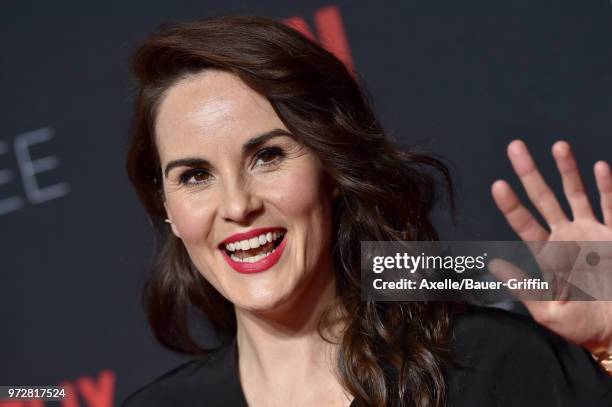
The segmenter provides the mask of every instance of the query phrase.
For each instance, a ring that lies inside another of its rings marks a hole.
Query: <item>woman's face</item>
[[[162,168],[165,204],[173,233],[182,240],[191,259],[202,275],[224,296],[238,307],[249,310],[266,311],[298,301],[305,301],[320,281],[332,279],[331,262],[331,204],[337,191],[331,187],[316,156],[292,137],[266,98],[251,89],[232,73],[216,70],[207,70],[182,80],[168,89],[159,106],[155,127],[156,139]]]

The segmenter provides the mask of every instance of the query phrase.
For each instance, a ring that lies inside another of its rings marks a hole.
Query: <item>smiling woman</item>
[[[261,405],[398,406],[557,405],[559,400],[568,400],[568,405],[600,405],[610,387],[601,371],[582,349],[569,344],[529,320],[500,311],[438,303],[361,301],[360,272],[360,242],[370,240],[438,240],[428,214],[436,200],[434,169],[452,192],[449,173],[440,160],[400,148],[388,139],[354,78],[336,57],[290,28],[265,17],[229,16],[162,27],[144,42],[135,55],[134,67],[139,83],[133,139],[128,158],[128,173],[163,243],[146,288],[149,321],[158,340],[170,349],[199,357],[175,369],[126,399],[125,406]],[[226,341],[217,349],[203,349],[191,336],[187,317],[192,307],[202,312]],[[537,378],[544,389],[531,387]]]
[[[155,127],[156,141],[161,167],[166,169],[163,179],[164,203],[174,236],[181,240],[195,267],[215,289],[235,306],[238,319],[243,310],[256,311],[285,320],[291,319],[295,307],[287,302],[309,302],[321,292],[333,292],[331,256],[331,212],[333,192],[317,156],[294,138],[266,99],[247,86],[233,73],[208,69],[179,81],[168,90],[159,104]],[[275,271],[262,273],[275,265]]]

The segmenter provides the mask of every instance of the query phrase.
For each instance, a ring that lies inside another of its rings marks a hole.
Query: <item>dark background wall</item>
[[[64,401],[65,406],[110,406],[184,359],[157,346],[148,330],[139,300],[144,274],[152,255],[151,230],[123,171],[134,87],[126,61],[138,43],[161,22],[188,20],[235,12],[267,15],[281,20],[300,16],[318,39],[327,24],[316,17],[321,10],[338,10],[352,61],[375,103],[375,107],[390,134],[406,143],[418,143],[454,162],[453,171],[459,190],[459,223],[453,227],[444,207],[435,214],[443,239],[474,240],[512,240],[516,238],[495,207],[488,191],[493,180],[504,177],[520,190],[505,154],[505,145],[515,137],[526,140],[544,174],[558,194],[562,188],[549,150],[554,141],[563,137],[573,145],[598,214],[592,165],[598,159],[612,160],[612,5],[609,0],[565,1],[398,1],[377,3],[365,1],[253,1],[25,2],[8,0],[0,9],[0,385],[64,384],[78,396]],[[41,407],[46,404],[15,404]]]

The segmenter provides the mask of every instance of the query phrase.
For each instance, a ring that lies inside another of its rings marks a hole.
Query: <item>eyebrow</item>
[[[242,147],[242,156],[244,157],[272,138],[284,136],[293,137],[293,135],[287,131],[282,129],[277,128],[251,138]],[[210,166],[209,161],[201,158],[183,158],[181,159],[173,160],[166,165],[164,172],[165,177],[167,178],[169,173],[173,168],[185,166],[187,167],[206,166]]]

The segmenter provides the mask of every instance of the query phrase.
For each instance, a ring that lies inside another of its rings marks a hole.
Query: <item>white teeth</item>
[[[254,237],[254,238],[249,239],[250,248],[258,248],[260,245],[258,237]]]
[[[269,232],[246,240],[238,241],[226,244],[225,247],[228,251],[233,252],[237,250],[246,250],[259,247],[267,243],[267,242],[271,242],[283,236],[283,232]]]
[[[233,261],[240,262],[255,263],[275,252],[276,248],[271,251],[266,253],[262,253],[255,256],[247,257],[242,259],[238,257],[234,254],[232,253],[230,256]]]

